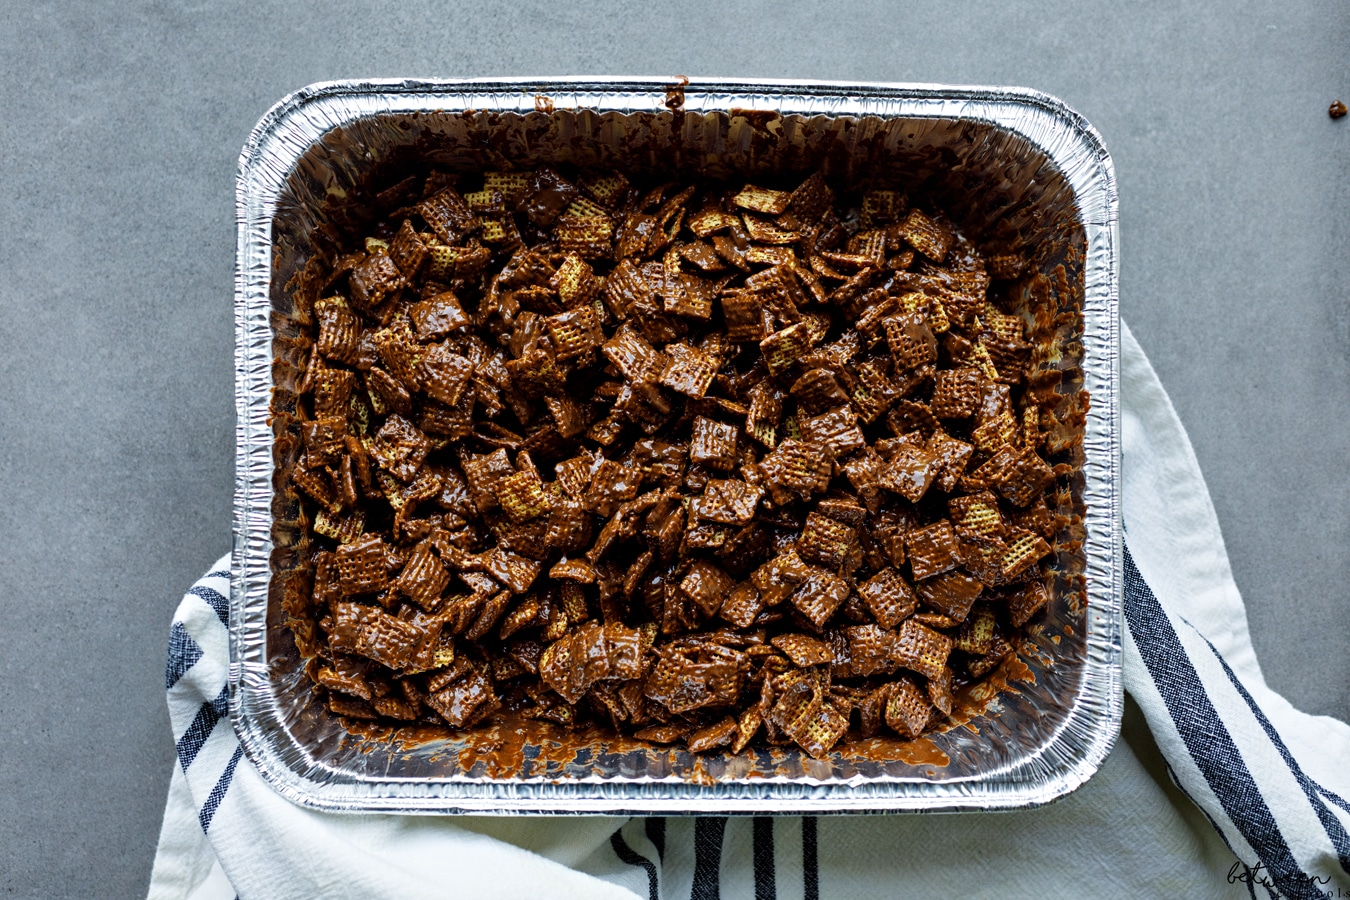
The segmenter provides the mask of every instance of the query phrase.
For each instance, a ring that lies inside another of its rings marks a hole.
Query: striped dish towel
[[[661,898],[782,900],[911,896],[1075,896],[1102,886],[1133,896],[1350,898],[1350,727],[1338,720],[1301,714],[1267,687],[1257,663],[1211,502],[1185,432],[1149,363],[1127,329],[1122,327],[1125,559],[1125,684],[1130,696],[1120,742],[1091,782],[1050,807],[1009,813],[913,816],[613,818],[341,816],[297,807],[273,793],[243,757],[226,713],[228,556],[186,593],[170,631],[166,684],[177,754],[149,895],[152,900],[255,898]]]

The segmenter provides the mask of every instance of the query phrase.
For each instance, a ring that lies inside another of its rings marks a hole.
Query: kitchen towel
[[[460,816],[339,815],[300,808],[274,793],[244,758],[227,713],[229,556],[223,558],[183,597],[170,629],[166,684],[177,754],[150,889],[150,900],[333,898],[752,898],[759,900],[932,896],[1090,896],[1100,888],[1132,896],[1350,898],[1350,725],[1301,713],[1267,687],[1257,662],[1212,503],[1184,429],[1146,357],[1122,322],[1123,512],[1126,533],[1124,675],[1128,697],[1121,739],[1097,775],[1073,794],[1047,807],[1006,813],[917,816],[576,818]]]

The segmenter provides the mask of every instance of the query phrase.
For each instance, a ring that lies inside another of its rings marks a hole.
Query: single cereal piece
[[[373,340],[380,358],[389,374],[408,390],[417,390],[421,387],[418,375],[422,349],[407,331],[400,329],[385,328],[374,334]]]
[[[404,594],[424,609],[431,610],[438,606],[441,594],[450,584],[450,575],[428,545],[422,544],[417,547],[393,584],[393,588]]]
[[[485,571],[515,594],[522,594],[529,590],[531,585],[542,569],[542,565],[534,560],[502,549],[498,547],[482,555]]]
[[[953,648],[975,656],[983,656],[992,649],[996,623],[996,616],[993,609],[986,605],[981,605],[964,621],[953,642]]]
[[[589,260],[603,259],[611,256],[614,230],[613,221],[609,216],[602,213],[595,215],[583,215],[567,214],[558,219],[555,231],[562,250],[566,253],[572,253]]]
[[[898,230],[899,235],[914,248],[934,262],[941,263],[946,256],[952,244],[954,236],[950,229],[946,228],[917,209],[912,209],[901,224]]]
[[[949,517],[958,534],[971,534],[992,538],[1001,538],[1007,529],[998,505],[997,498],[988,491],[981,491],[976,493],[952,498],[948,502]]]
[[[765,364],[771,373],[777,375],[788,369],[809,350],[812,342],[807,326],[799,322],[774,333],[760,341],[760,348]]]
[[[339,591],[344,596],[349,596],[383,590],[388,584],[386,549],[383,541],[378,534],[368,534],[358,541],[340,546],[335,552]]]
[[[866,677],[893,672],[898,666],[892,657],[896,634],[872,624],[842,628],[843,641],[848,670],[851,676]]]
[[[956,622],[964,621],[972,605],[983,589],[983,584],[977,579],[961,572],[950,571],[917,583],[918,595],[925,605],[940,612]]]
[[[667,314],[700,321],[707,321],[711,316],[716,292],[713,284],[695,275],[679,272],[678,253],[672,249],[667,255],[663,308]]]
[[[716,566],[703,560],[697,560],[692,565],[689,572],[680,583],[680,589],[707,617],[715,614],[727,598],[735,582],[726,573]]]
[[[913,369],[935,361],[937,357],[937,342],[926,315],[920,312],[910,312],[890,317],[883,322],[888,345],[898,369]]]
[[[899,387],[886,376],[884,367],[875,361],[870,361],[858,367],[856,372],[857,384],[850,399],[860,418],[865,424],[872,424],[880,418],[901,395]]]
[[[950,436],[941,431],[934,431],[929,438],[925,448],[935,456],[936,484],[942,492],[953,492],[966,470],[967,465],[974,452],[974,446]]]
[[[405,278],[410,280],[416,279],[429,256],[428,248],[409,220],[404,219],[398,232],[388,246],[390,256]]]
[[[776,446],[778,438],[778,428],[782,412],[782,400],[775,391],[761,383],[751,390],[751,400],[746,417],[746,431],[749,436],[764,446],[771,449]]]
[[[741,218],[746,232],[751,240],[758,243],[771,245],[794,244],[801,238],[800,232],[784,229],[771,220],[746,213]]]
[[[833,372],[823,368],[815,368],[809,370],[794,382],[790,389],[790,394],[813,415],[820,414],[848,403],[848,395],[840,385]]]
[[[478,716],[481,711],[495,704],[496,698],[492,680],[485,671],[471,669],[467,674],[438,691],[427,694],[425,703],[453,728],[467,728]]]
[[[805,416],[798,419],[803,439],[810,442],[827,445],[837,458],[845,457],[865,446],[866,441],[852,409],[846,406],[841,406],[817,416]]]
[[[792,196],[790,192],[772,190],[747,185],[731,201],[738,207],[771,216],[777,216],[786,211]]]
[[[851,496],[845,495],[826,497],[816,503],[815,513],[856,529],[864,526],[867,522],[869,515],[867,508]]]
[[[863,192],[861,212],[861,221],[865,228],[899,221],[907,205],[904,194],[893,190],[869,190]]]
[[[698,730],[689,735],[687,739],[687,747],[690,753],[699,753],[729,745],[738,734],[738,722],[734,717],[728,716],[715,723]]]
[[[944,519],[930,525],[910,531],[906,537],[907,553],[915,580],[919,581],[952,570],[960,564],[960,547],[950,522]]]
[[[386,250],[379,248],[369,255],[367,259],[352,269],[349,278],[352,304],[358,309],[368,311],[379,305],[406,285],[406,280]]]
[[[912,503],[917,503],[927,491],[938,474],[938,461],[936,456],[922,445],[909,444],[900,448],[879,472],[878,481],[880,486],[899,494]]]
[[[690,501],[690,513],[698,518],[729,525],[744,525],[749,523],[764,492],[763,488],[751,485],[740,479],[708,479],[703,495]]]
[[[314,308],[319,324],[319,332],[316,348],[325,358],[344,365],[354,365],[358,359],[358,345],[360,334],[360,321],[341,296],[333,296],[316,301]]]
[[[456,331],[467,328],[471,322],[454,293],[447,291],[442,291],[431,296],[414,305],[410,313],[410,318],[419,336],[423,339],[441,339]]]
[[[692,348],[682,341],[668,345],[663,352],[668,355],[669,360],[660,374],[659,382],[670,389],[694,398],[704,397],[720,365],[717,359]]]
[[[971,437],[975,447],[984,453],[993,453],[1016,442],[1019,430],[1016,420],[1005,410],[997,415],[987,419],[973,430]]]
[[[565,493],[575,498],[581,497],[589,485],[592,477],[593,470],[599,459],[583,448],[581,454],[566,460],[555,465],[556,483]]]
[[[483,184],[484,190],[495,191],[501,194],[504,202],[512,208],[519,207],[530,184],[530,174],[523,172],[497,171],[489,171],[484,173]]]
[[[979,403],[981,372],[973,367],[938,371],[935,377],[935,384],[931,408],[934,415],[942,419],[962,419],[973,415]]]
[[[783,651],[795,666],[804,668],[834,661],[835,655],[829,644],[806,635],[798,634],[787,634],[775,637],[771,641],[772,645]]]
[[[716,252],[710,244],[699,241],[682,245],[677,249],[681,259],[691,262],[701,270],[707,273],[722,272],[726,267],[725,262]]]
[[[1006,548],[999,560],[1002,576],[1009,581],[1014,580],[1023,572],[1050,552],[1050,547],[1040,535],[1018,528],[1010,529],[1004,540]]]
[[[457,404],[474,371],[473,363],[444,344],[433,344],[425,351],[418,369],[417,381],[428,395],[449,406]]]
[[[619,205],[629,188],[629,181],[622,173],[614,172],[601,173],[591,172],[582,175],[578,180],[578,185],[585,194],[604,207],[612,209]]]
[[[892,646],[891,657],[897,665],[931,678],[940,676],[952,649],[952,639],[911,619],[907,619],[901,626]]]
[[[504,196],[500,191],[485,187],[483,190],[464,194],[463,199],[472,211],[479,214],[488,214],[494,216],[502,216],[506,211],[506,206]]]
[[[722,291],[720,297],[727,338],[734,343],[762,342],[766,336],[763,299],[761,294],[756,291],[739,289]]]
[[[418,648],[425,642],[427,636],[425,630],[394,616],[377,611],[370,614],[357,632],[353,652],[394,669],[407,667]]]
[[[886,568],[858,586],[858,593],[877,622],[883,629],[890,630],[913,613],[918,602],[912,587],[892,568]]]
[[[764,608],[764,603],[757,588],[750,582],[741,582],[731,589],[718,614],[726,621],[739,628],[749,628]]]
[[[739,224],[739,218],[734,215],[709,207],[692,214],[686,223],[688,228],[698,237],[705,238]]]
[[[849,589],[848,583],[838,576],[823,570],[815,570],[791,596],[790,603],[818,628],[823,628],[827,622],[848,597]]]
[[[552,506],[550,496],[546,491],[537,471],[532,466],[526,470],[518,471],[501,479],[497,484],[498,502],[512,522],[522,523],[548,514]]]
[[[588,509],[602,516],[612,515],[619,505],[636,497],[640,486],[641,472],[615,461],[601,457],[592,464],[590,481],[583,496],[584,503]]]
[[[808,516],[798,542],[798,551],[802,558],[834,570],[839,569],[845,562],[851,549],[856,545],[857,537],[853,528],[813,511]]]
[[[903,678],[896,682],[886,703],[884,717],[887,725],[904,737],[915,738],[922,734],[932,715],[933,709],[927,698],[911,680]]]
[[[817,223],[829,209],[834,200],[834,193],[828,185],[820,172],[816,171],[791,192],[787,210],[800,221],[810,223]]]
[[[776,503],[788,502],[792,496],[808,500],[813,494],[825,492],[833,473],[834,454],[827,445],[789,438],[783,441],[759,463],[766,480],[766,486]]]
[[[376,434],[370,452],[378,463],[401,481],[408,482],[415,476],[430,449],[430,442],[418,429],[405,419],[396,414],[390,416]]]
[[[1008,606],[1010,623],[1016,628],[1020,628],[1048,604],[1049,596],[1042,581],[1029,581],[1020,586],[1008,596]]]
[[[571,360],[597,349],[603,342],[603,335],[595,308],[589,306],[582,306],[568,312],[548,317],[545,322],[553,344],[554,350],[559,360]]]
[[[833,702],[823,701],[815,709],[800,717],[784,730],[804,750],[815,759],[823,759],[845,734],[848,726],[847,707],[841,708]]]
[[[563,559],[552,567],[548,573],[550,578],[560,581],[571,581],[580,584],[594,584],[598,575],[596,569],[586,561],[582,559]],[[583,621],[585,617],[584,599],[581,599],[580,618],[569,614],[569,621]]]
[[[331,538],[341,544],[349,544],[358,540],[363,532],[365,523],[365,513],[358,510],[342,515],[334,515],[326,509],[321,509],[316,512],[312,527],[316,533]]]
[[[600,284],[591,266],[575,253],[565,257],[550,281],[550,285],[557,293],[564,307],[569,309],[591,303],[599,294]]]
[[[439,240],[446,245],[459,244],[472,233],[481,227],[481,222],[460,195],[452,188],[446,188],[418,204],[415,209]]]
[[[345,449],[346,421],[343,417],[334,415],[325,415],[303,425],[303,442],[305,447],[307,463],[311,468],[334,463],[340,459]]]
[[[628,381],[656,380],[664,369],[666,361],[665,355],[657,352],[640,333],[625,324],[602,346],[601,351],[605,357],[622,375]]]
[[[774,606],[786,599],[816,571],[802,561],[795,550],[785,550],[756,569],[750,579],[759,592],[763,603],[768,606]]]
[[[646,678],[645,695],[648,699],[660,704],[673,714],[680,714],[707,707],[720,707],[733,703],[740,691],[743,678],[743,670],[734,659],[718,658],[697,662],[676,656],[661,659]]]
[[[1052,472],[1048,465],[1030,448],[1022,448],[1007,459],[988,479],[992,486],[1017,506],[1027,506],[1052,476]]]
[[[999,476],[1003,468],[1017,459],[1019,451],[1016,446],[1010,444],[1002,447],[967,477],[966,482],[971,489],[980,489],[992,487],[994,479]]]
[[[475,393],[467,390],[461,394],[460,402],[452,407],[430,399],[423,407],[417,425],[424,433],[442,436],[447,439],[456,440],[466,437],[472,430],[472,417],[476,397]]]
[[[498,507],[497,490],[501,480],[514,473],[515,469],[509,459],[505,450],[500,448],[492,453],[479,456],[466,455],[461,462],[471,501],[478,510],[483,511]]]
[[[565,439],[573,438],[585,431],[587,424],[585,409],[572,396],[550,396],[543,397],[544,405],[552,421],[552,425],[558,437]]]
[[[694,418],[689,454],[690,461],[720,471],[729,471],[734,467],[738,430],[736,426],[728,423],[719,422],[701,416]]]

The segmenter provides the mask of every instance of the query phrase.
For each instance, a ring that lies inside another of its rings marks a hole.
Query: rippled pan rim
[[[1063,637],[1072,651],[1050,668],[1031,660],[1038,681],[1000,698],[995,712],[933,738],[950,764],[813,765],[809,759],[763,768],[752,754],[744,764],[713,756],[698,779],[656,757],[597,759],[589,754],[526,777],[499,780],[454,766],[454,746],[410,748],[348,736],[311,694],[276,602],[272,565],[283,553],[274,532],[273,434],[267,418],[274,384],[274,341],[287,327],[284,282],[305,260],[302,236],[370,163],[410,139],[400,122],[453,130],[488,112],[513,122],[548,114],[602,160],[626,121],[646,122],[669,141],[674,79],[572,78],[565,79],[344,81],[311,85],[283,99],[261,119],[242,150],[237,179],[236,361],[237,455],[230,631],[230,711],[248,760],[279,793],[302,805],[343,812],[637,814],[714,813],[739,814],[990,810],[1049,803],[1082,785],[1098,768],[1118,735],[1121,712],[1121,557],[1117,194],[1112,162],[1094,128],[1059,100],[1030,89],[1001,87],[695,79],[682,89],[682,152],[708,155],[716,142],[720,163],[738,171],[761,171],[776,160],[758,157],[740,110],[775,110],[804,141],[832,126],[862,148],[857,134],[883,131],[890,136],[870,144],[915,153],[908,139],[963,166],[962,177],[986,179],[996,196],[1021,196],[1024,222],[1070,215],[1082,271],[1081,371],[1091,402],[1084,431],[1082,571],[1087,607],[1056,612],[1041,636]],[[836,159],[836,169],[869,171],[878,159]],[[783,138],[775,152],[790,166],[793,142]],[[1003,156],[980,155],[990,147],[1002,147]]]

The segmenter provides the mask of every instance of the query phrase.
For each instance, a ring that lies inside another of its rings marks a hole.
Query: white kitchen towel
[[[228,556],[185,594],[171,627],[166,682],[177,757],[149,894],[151,900],[262,898],[659,898],[787,900],[834,898],[966,896],[1012,897],[1081,896],[1100,888],[1131,896],[1227,896],[1350,897],[1350,727],[1338,720],[1301,714],[1267,687],[1258,666],[1212,504],[1184,430],[1142,350],[1122,325],[1123,499],[1127,549],[1125,565],[1125,684],[1130,695],[1121,740],[1096,776],[1078,791],[1048,807],[1009,813],[911,816],[612,818],[347,816],[304,810],[273,793],[243,757],[226,712]]]

